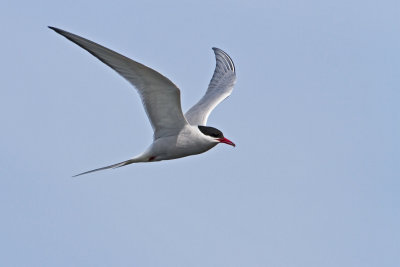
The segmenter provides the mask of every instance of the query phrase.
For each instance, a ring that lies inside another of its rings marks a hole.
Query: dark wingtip
[[[214,52],[218,51],[222,51],[222,49],[216,47],[212,47],[212,49]]]
[[[235,72],[235,66],[232,59],[231,58],[225,51],[221,49],[216,47],[212,47],[212,49],[214,52],[217,58],[219,55],[225,63],[226,62],[228,68]]]
[[[49,27],[52,31],[53,30],[58,33],[62,35],[64,35],[62,34],[66,32],[65,31],[58,28],[52,26],[48,26],[48,29]]]

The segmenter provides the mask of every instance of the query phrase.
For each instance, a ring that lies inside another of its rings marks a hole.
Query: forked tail
[[[88,171],[72,176],[75,177],[86,174],[90,173],[107,169],[114,168],[112,169],[117,168],[134,163],[139,162],[143,162],[143,161],[140,157],[136,157],[138,158],[135,158],[118,163],[108,166],[103,167]]]

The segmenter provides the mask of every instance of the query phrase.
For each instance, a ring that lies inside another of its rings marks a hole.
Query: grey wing
[[[236,81],[236,76],[234,63],[227,53],[220,49],[213,47],[216,59],[216,67],[213,75],[205,95],[191,108],[186,112],[185,116],[188,122],[192,125],[206,125],[208,117],[213,109],[221,102],[227,97],[231,94],[234,85]]]
[[[154,131],[154,138],[177,132],[187,123],[181,108],[180,91],[176,85],[167,78],[156,71],[148,67],[111,50],[96,43],[76,35],[54,27],[48,27],[89,52],[91,54],[113,69],[131,83],[137,90],[140,96],[145,109]]]

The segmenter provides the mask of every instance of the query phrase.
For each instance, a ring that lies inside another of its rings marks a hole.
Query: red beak
[[[221,143],[224,143],[232,146],[235,147],[235,144],[231,141],[226,138],[220,138],[217,140]]]

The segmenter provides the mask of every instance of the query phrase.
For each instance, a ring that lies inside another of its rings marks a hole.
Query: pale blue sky
[[[0,5],[1,34],[0,145],[0,266],[138,266],[142,267],[273,266],[335,267],[340,266],[400,266],[400,140],[400,51],[400,1],[199,1],[195,3],[173,0],[164,2],[130,1],[11,1]],[[185,111],[203,95],[216,63],[211,47],[216,46],[228,52],[236,64],[238,80],[231,97],[216,108],[210,117],[209,124],[222,130],[226,136],[237,144],[236,149],[222,144],[202,155],[150,164],[138,164],[71,179],[74,174],[124,160],[141,152],[151,141],[151,128],[136,92],[126,81],[85,51],[48,29],[49,24],[88,38],[126,55],[161,72],[181,88],[183,106]]]

